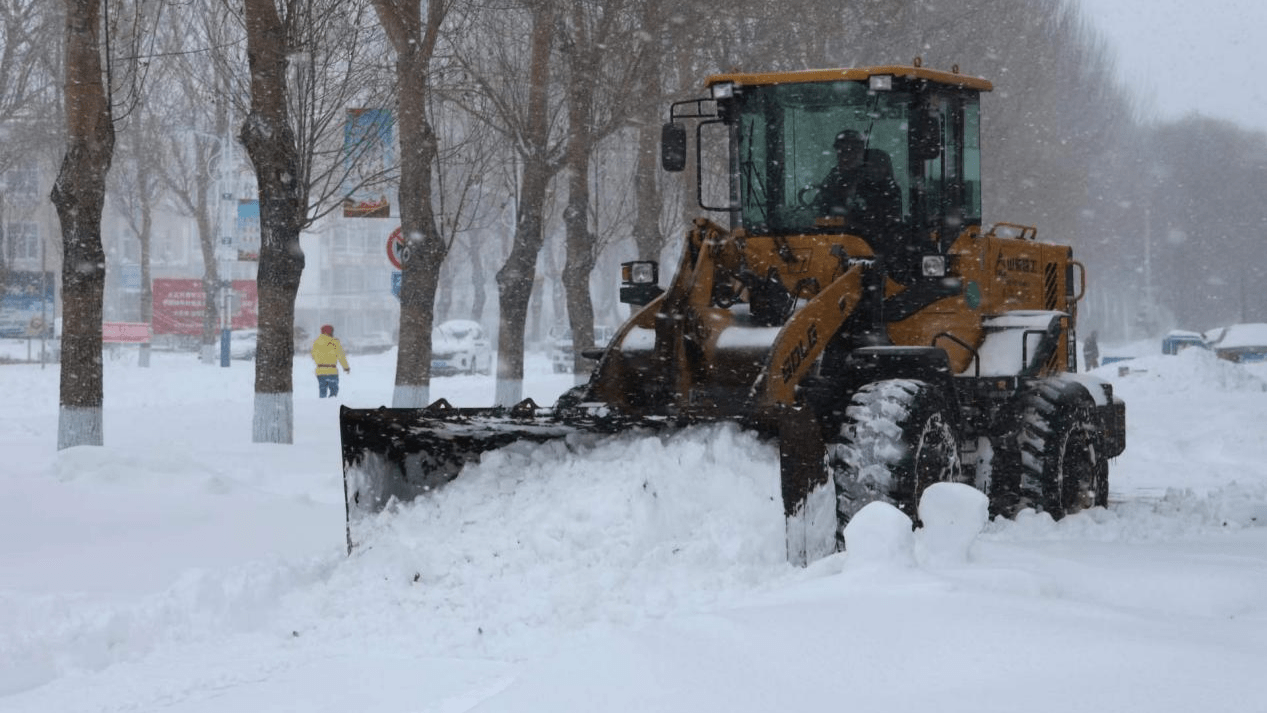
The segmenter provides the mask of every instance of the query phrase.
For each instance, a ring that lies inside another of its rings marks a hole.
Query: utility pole
[[[227,368],[231,365],[231,341],[233,290],[232,272],[237,250],[236,231],[235,191],[232,184],[232,160],[233,152],[232,121],[226,121],[224,135],[220,138],[221,148],[220,173],[218,183],[220,226],[217,249],[220,264],[218,272],[220,276],[221,308],[220,312],[221,322],[220,367]]]
[[[1150,332],[1156,330],[1158,319],[1158,311],[1155,297],[1151,261],[1152,230],[1151,225],[1151,206],[1146,206],[1144,210],[1144,262],[1143,266],[1144,274],[1144,302],[1140,313],[1143,318],[1141,327],[1146,331],[1145,337],[1152,336]]]

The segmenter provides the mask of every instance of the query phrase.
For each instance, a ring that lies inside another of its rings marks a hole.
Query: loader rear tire
[[[1021,474],[1020,487],[1021,496],[1028,504],[1048,513],[1055,519],[1097,506],[1108,506],[1108,466],[1102,450],[1093,404],[1075,390],[1052,384],[1040,384],[1025,395],[1018,441]]]
[[[858,390],[852,397],[837,439],[826,446],[826,462],[836,484],[839,545],[843,548],[843,529],[856,513],[869,503],[877,501],[890,503],[906,514],[918,526],[918,501],[925,488],[936,482],[962,482],[963,474],[952,413],[944,395],[930,383],[915,380],[894,379],[871,383]]]

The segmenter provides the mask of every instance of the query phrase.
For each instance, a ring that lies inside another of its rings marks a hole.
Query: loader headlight
[[[925,277],[944,277],[946,274],[946,257],[943,255],[925,255],[922,259],[922,275]]]
[[[634,261],[622,263],[622,281],[627,284],[641,285],[658,283],[658,264],[654,261]]]
[[[646,305],[664,292],[658,285],[658,263],[654,261],[633,261],[622,263],[622,284],[620,288],[620,302],[641,307]]]
[[[711,86],[711,94],[713,99],[729,99],[733,97],[734,87],[733,82],[722,82]]]

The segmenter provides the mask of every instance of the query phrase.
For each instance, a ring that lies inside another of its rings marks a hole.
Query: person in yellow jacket
[[[321,329],[321,334],[314,342],[311,348],[311,355],[316,367],[315,371],[318,383],[320,398],[333,397],[337,396],[339,387],[339,378],[337,366],[341,365],[345,373],[349,373],[350,369],[346,356],[338,339],[333,337],[333,325],[324,325]]]

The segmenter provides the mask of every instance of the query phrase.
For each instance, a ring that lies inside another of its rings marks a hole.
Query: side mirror
[[[930,160],[939,157],[942,151],[942,129],[940,120],[937,115],[917,111],[910,119],[910,152],[917,160]]]
[[[680,172],[685,169],[687,148],[687,137],[685,125],[671,122],[663,125],[661,140],[662,169],[669,172]]]

